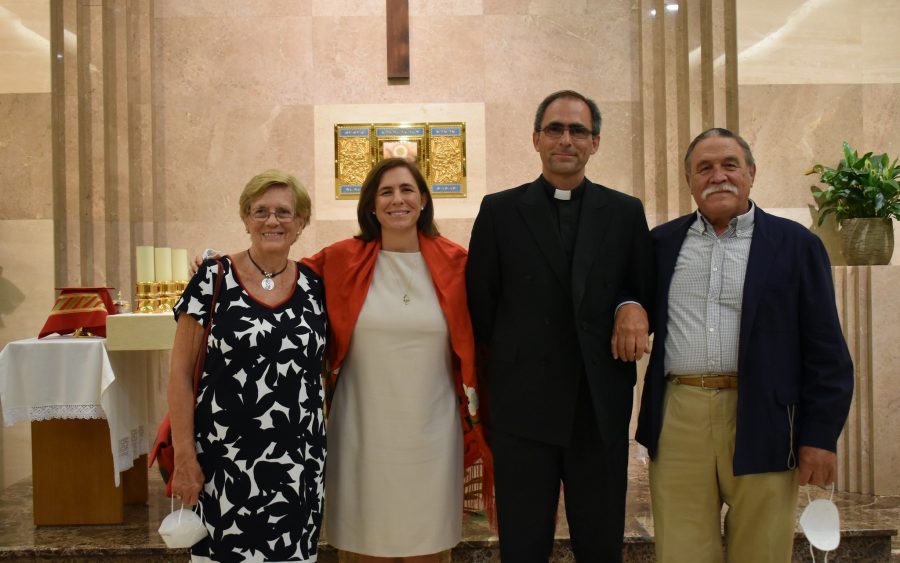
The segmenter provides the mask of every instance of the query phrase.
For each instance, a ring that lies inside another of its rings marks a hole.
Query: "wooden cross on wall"
[[[387,0],[386,8],[387,24],[387,69],[388,79],[408,79],[410,75],[409,52],[409,15],[408,0]]]

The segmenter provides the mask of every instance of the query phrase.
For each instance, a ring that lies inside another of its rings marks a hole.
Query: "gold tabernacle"
[[[425,177],[434,197],[466,197],[465,123],[339,124],[335,126],[335,199],[357,199],[365,177],[374,164],[384,159],[394,157],[405,158],[415,162]]]

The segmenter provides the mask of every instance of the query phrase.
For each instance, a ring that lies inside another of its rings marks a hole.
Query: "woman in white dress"
[[[478,419],[473,337],[466,301],[464,277],[466,250],[440,235],[433,221],[433,203],[426,182],[415,165],[402,158],[379,161],[363,184],[357,212],[361,234],[332,245],[303,262],[324,278],[329,324],[327,385],[333,396],[329,412],[326,481],[325,533],[327,541],[338,549],[357,554],[359,561],[436,562],[461,539],[464,470],[480,460],[483,466],[483,496],[490,507],[492,492],[492,465]]]

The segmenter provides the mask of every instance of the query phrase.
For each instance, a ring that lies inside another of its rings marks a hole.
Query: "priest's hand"
[[[649,323],[646,310],[638,303],[624,303],[616,313],[611,348],[613,358],[628,362],[640,360],[645,354],[650,352],[649,339]]]

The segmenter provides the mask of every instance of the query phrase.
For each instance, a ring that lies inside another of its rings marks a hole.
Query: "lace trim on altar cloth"
[[[100,405],[46,405],[44,406],[17,406],[4,409],[4,425],[9,426],[22,421],[44,421],[54,419],[105,419],[106,416]]]

